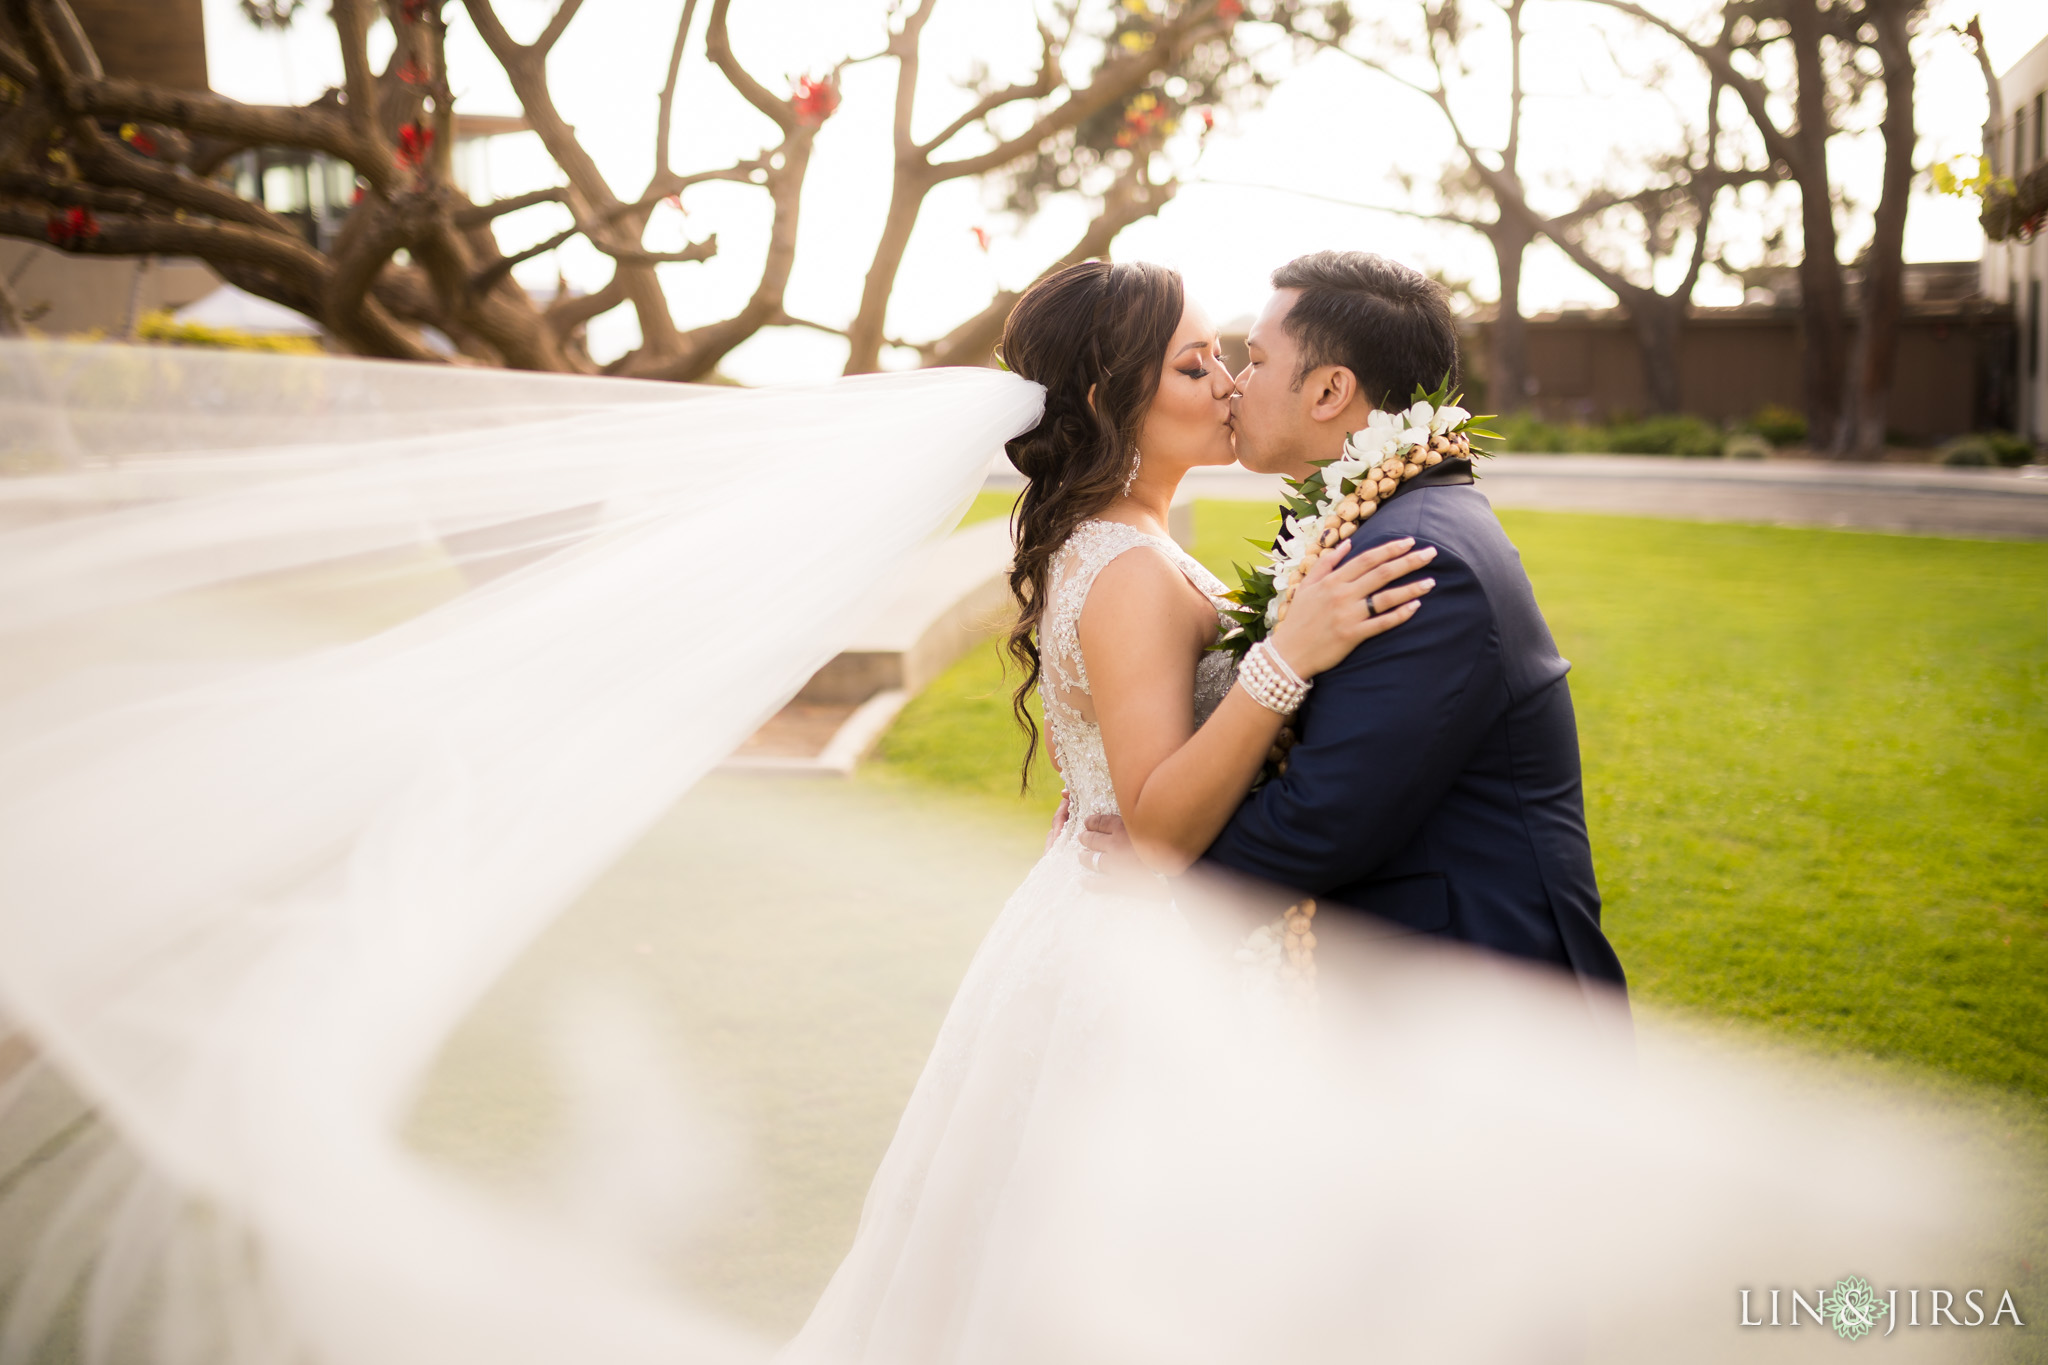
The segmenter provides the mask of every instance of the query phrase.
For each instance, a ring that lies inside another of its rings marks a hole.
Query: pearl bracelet
[[[1311,684],[1301,679],[1266,641],[1259,641],[1250,647],[1240,665],[1237,680],[1251,698],[1265,708],[1283,716],[1291,716],[1299,709]]]

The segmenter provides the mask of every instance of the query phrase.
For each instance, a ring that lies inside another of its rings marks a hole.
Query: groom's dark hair
[[[1458,340],[1448,292],[1442,285],[1411,268],[1370,253],[1354,251],[1322,251],[1294,259],[1272,273],[1273,287],[1300,291],[1282,324],[1300,351],[1300,365],[1292,383],[1297,389],[1313,369],[1334,364],[1350,370],[1368,399],[1379,408],[1406,407],[1417,386],[1432,392],[1448,375],[1454,389],[1459,381]]]

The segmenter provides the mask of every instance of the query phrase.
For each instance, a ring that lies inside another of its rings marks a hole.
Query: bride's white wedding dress
[[[1119,1016],[1132,1002],[1127,936],[1168,931],[1176,913],[1169,900],[1109,889],[1080,863],[1078,837],[1087,816],[1119,812],[1099,726],[1083,716],[1090,685],[1077,627],[1089,592],[1100,572],[1121,554],[1147,550],[1161,554],[1213,601],[1225,585],[1176,543],[1116,522],[1091,519],[1080,524],[1054,559],[1041,638],[1041,692],[1050,740],[1070,797],[1070,820],[1009,900],[972,960],[868,1195],[854,1244],[785,1360],[903,1364],[1006,1359],[1018,1340],[1019,1317],[1036,1309],[1016,1291],[1048,1251],[1041,1199],[1049,1172],[1040,1164],[1065,1150],[1034,1131],[1034,1115],[1046,1114],[1063,1127],[1076,1110],[1075,1087],[1101,1085],[1106,1070],[1131,1065],[1134,1057],[1108,1054],[1130,1040]],[[1210,651],[1197,664],[1193,708],[1197,726],[1220,705],[1236,677],[1233,655]]]

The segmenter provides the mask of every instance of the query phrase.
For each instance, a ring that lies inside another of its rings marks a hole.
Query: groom
[[[1560,658],[1514,548],[1474,483],[1469,461],[1454,458],[1406,481],[1354,538],[1355,549],[1410,535],[1439,551],[1427,570],[1437,584],[1411,621],[1368,642],[1316,681],[1294,724],[1298,737],[1285,773],[1249,795],[1206,854],[1211,862],[1313,894],[1332,914],[1351,907],[1401,930],[1462,940],[1506,955],[1567,968],[1583,981],[1625,986],[1622,968],[1600,928],[1600,904],[1584,817],[1578,744],[1565,660]],[[1457,379],[1457,338],[1445,290],[1412,269],[1364,252],[1322,252],[1294,260],[1273,273],[1275,291],[1248,336],[1249,365],[1239,378],[1234,419],[1238,460],[1252,470],[1304,478],[1319,460],[1332,460],[1374,407],[1404,408],[1415,389]],[[1082,843],[1103,850],[1122,847],[1115,817],[1095,817]]]

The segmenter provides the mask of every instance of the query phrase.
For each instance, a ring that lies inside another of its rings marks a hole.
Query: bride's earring
[[[1141,464],[1141,453],[1134,444],[1132,451],[1132,455],[1130,467],[1122,488],[1122,493],[1125,497],[1130,495]]]

